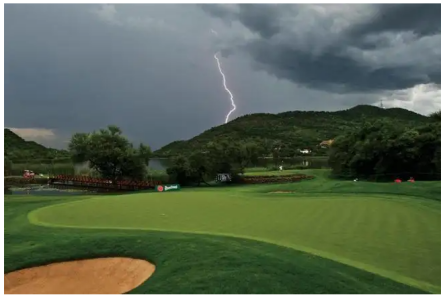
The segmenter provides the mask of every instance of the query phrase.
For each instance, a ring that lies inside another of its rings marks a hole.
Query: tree
[[[429,115],[429,116],[431,120],[441,122],[441,110],[434,112]]]
[[[191,173],[192,179],[197,183],[198,187],[202,182],[206,183],[205,181],[205,177],[208,173],[209,171],[209,167],[208,158],[207,154],[199,152],[195,152],[189,156],[189,164],[192,174]]]
[[[187,157],[181,155],[174,157],[171,161],[172,165],[167,170],[168,175],[169,175],[171,180],[182,185],[188,185],[195,184],[200,185],[204,180],[205,175],[207,172],[207,160],[204,154],[196,152]]]
[[[209,143],[206,147],[207,172],[208,172],[214,175],[218,173],[230,173],[232,176],[243,172],[246,167],[250,165],[255,165],[263,152],[255,142],[251,141],[232,141],[227,139],[227,140],[214,141]]]
[[[336,138],[331,147],[329,161],[333,174],[351,177],[365,177],[374,176],[389,178],[395,177],[412,176],[419,178],[437,178],[440,174],[441,123],[439,121],[427,123],[421,126],[413,127],[408,127],[397,125],[391,121],[386,119],[375,121],[367,121],[354,131],[346,133]]]
[[[262,152],[256,143],[252,141],[233,142],[226,139],[208,143],[203,151],[197,151],[187,156],[180,155],[172,159],[172,165],[166,170],[172,180],[183,185],[195,184],[199,185],[203,182],[206,183],[204,178],[209,178],[213,179],[218,173],[228,173],[234,181],[238,175],[248,166],[256,163]]]
[[[12,161],[7,157],[9,156],[4,156],[4,171],[5,177],[7,174],[11,174],[12,169],[13,165]]]
[[[172,158],[171,162],[171,166],[167,168],[167,173],[169,176],[171,181],[172,181],[181,185],[188,185],[191,181],[191,174],[192,174],[190,166],[188,159],[184,156],[180,155],[173,158]]]
[[[97,132],[87,133],[77,133],[73,135],[68,146],[74,162],[88,162],[90,168],[95,170],[103,177],[114,181],[124,179],[128,179],[139,180],[144,178],[151,153],[150,147],[141,144],[137,150],[122,134],[121,129],[115,126],[108,126],[108,129],[102,129]]]
[[[398,125],[413,127],[430,121],[429,117],[399,108],[383,109],[375,106],[361,105],[350,109],[332,112],[318,111],[294,111],[277,114],[266,114],[262,113],[246,115],[239,117],[225,125],[214,127],[186,141],[174,142],[156,151],[156,156],[170,157],[179,154],[188,155],[195,151],[203,151],[206,144],[212,141],[217,142],[224,139],[234,142],[251,141],[259,143],[261,148],[266,148],[266,155],[271,157],[277,141],[281,143],[280,158],[292,157],[298,149],[308,149],[313,150],[313,155],[328,155],[328,149],[315,149],[322,141],[333,139],[345,132],[354,130],[364,122],[387,118]],[[276,165],[280,162],[278,157]]]

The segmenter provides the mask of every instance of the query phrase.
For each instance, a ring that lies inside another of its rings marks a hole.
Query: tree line
[[[329,162],[334,176],[368,178],[374,176],[399,177],[404,175],[431,179],[440,177],[441,143],[441,112],[436,112],[429,116],[431,120],[416,126],[408,125],[404,126],[388,119],[368,120],[336,137],[329,150]],[[186,185],[199,185],[215,178],[218,173],[230,174],[233,182],[244,172],[245,168],[256,165],[261,157],[271,155],[277,167],[285,155],[285,146],[278,140],[262,147],[261,142],[249,139],[241,140],[224,138],[208,142],[192,152],[174,157],[167,171],[171,182]],[[152,152],[149,146],[142,144],[136,147],[124,136],[120,128],[112,125],[104,129],[88,133],[77,133],[72,136],[68,148],[69,155],[73,162],[88,162],[90,168],[104,178],[112,180],[121,180],[125,179],[138,180],[147,178],[147,168]],[[12,161],[5,156],[5,171],[12,166]]]
[[[401,178],[440,179],[441,169],[441,110],[430,115],[431,122],[412,127],[399,125],[388,120],[384,119],[366,122],[357,129],[348,132],[336,137],[330,149],[329,160],[333,175],[337,176],[384,179]]]
[[[279,154],[283,157],[290,158],[300,156],[300,150],[307,149],[311,151],[308,155],[315,156],[328,156],[328,150],[321,147],[320,142],[332,139],[345,132],[353,130],[357,126],[367,121],[373,121],[379,119],[386,119],[404,126],[413,126],[419,123],[429,122],[429,118],[411,111],[399,108],[383,109],[375,106],[359,105],[347,110],[330,112],[322,111],[293,111],[276,114],[270,114],[258,113],[241,116],[226,124],[217,126],[209,129],[191,139],[184,141],[175,141],[152,153],[158,157],[169,157],[181,154],[189,154],[197,150],[202,150],[207,143],[224,139],[231,141],[251,141],[264,148],[268,157],[271,157],[278,142]]]

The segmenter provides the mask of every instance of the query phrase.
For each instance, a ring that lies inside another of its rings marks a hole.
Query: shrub
[[[297,182],[305,179],[312,179],[315,177],[302,174],[296,174],[294,175],[287,175],[255,176],[243,176],[240,182],[246,184],[253,184],[274,183]]]

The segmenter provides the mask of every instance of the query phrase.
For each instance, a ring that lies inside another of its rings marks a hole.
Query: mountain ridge
[[[65,150],[60,150],[52,148],[48,148],[34,141],[28,141],[24,139],[9,129],[4,127],[4,154],[7,158],[13,162],[22,162],[49,161],[54,160],[57,158],[65,159],[69,158],[69,153]]]
[[[381,119],[385,118],[404,125],[413,125],[426,122],[429,118],[425,116],[403,108],[382,108],[370,105],[358,105],[348,109],[336,111],[289,111],[275,114],[269,113],[255,113],[241,116],[225,124],[211,128],[190,139],[174,141],[153,152],[154,157],[168,157],[180,154],[185,154],[202,149],[204,145],[216,139],[245,140],[255,141],[269,150],[277,143],[282,143],[289,148],[294,154],[300,149],[311,149],[314,155],[327,155],[327,150],[322,149],[319,145],[321,141],[332,139],[367,119]]]

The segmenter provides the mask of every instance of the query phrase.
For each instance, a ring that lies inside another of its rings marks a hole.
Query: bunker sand
[[[43,266],[24,269],[12,272],[4,275],[4,294],[120,294],[125,293],[139,286],[149,278],[155,272],[155,266],[147,261],[136,259],[117,257],[115,258],[102,258],[56,263]]]

